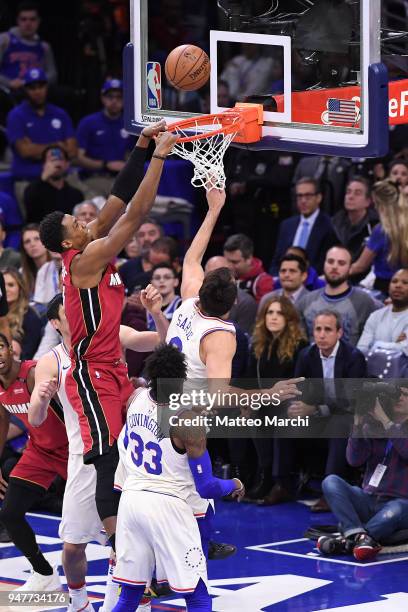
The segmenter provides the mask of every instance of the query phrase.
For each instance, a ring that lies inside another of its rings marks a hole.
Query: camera
[[[391,384],[381,381],[365,381],[361,387],[356,391],[355,398],[356,414],[363,416],[374,410],[376,401],[378,399],[384,411],[391,420],[393,408],[400,398],[401,396],[401,387],[395,384]]]

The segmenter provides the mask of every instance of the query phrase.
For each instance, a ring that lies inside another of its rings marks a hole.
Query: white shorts
[[[107,544],[107,537],[97,511],[95,499],[96,483],[96,471],[94,465],[84,465],[82,455],[70,454],[68,460],[68,474],[63,502],[62,517],[59,529],[59,537],[65,542],[73,544],[82,544],[96,541],[103,545]]]
[[[135,585],[142,585],[149,583],[155,569],[158,583],[167,581],[172,590],[179,593],[193,593],[201,577],[208,588],[206,562],[202,547],[198,526],[192,510],[185,501],[173,496],[145,491],[126,491],[122,493],[119,508],[116,535],[116,550],[117,560],[113,582]]]

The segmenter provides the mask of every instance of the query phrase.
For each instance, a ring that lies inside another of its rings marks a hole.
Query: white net
[[[238,116],[233,121],[236,125],[237,130],[227,134],[222,133],[206,135],[199,139],[186,142],[176,142],[173,148],[173,153],[184,159],[190,161],[194,167],[194,174],[191,182],[194,187],[203,187],[208,191],[213,188],[224,189],[226,181],[223,163],[223,158],[226,150],[235,136],[238,132],[240,128],[240,120]],[[180,127],[176,127],[173,131],[177,133],[180,137],[185,137],[202,134],[208,131],[214,131],[222,128],[222,123],[218,117],[214,117],[209,120],[208,124],[199,125],[198,122],[184,129]]]

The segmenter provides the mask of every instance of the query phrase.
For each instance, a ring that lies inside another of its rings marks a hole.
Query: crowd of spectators
[[[310,454],[321,459],[317,467],[298,454],[299,441],[273,437],[248,439],[239,447],[231,442],[214,446],[214,464],[229,464],[231,472],[246,481],[248,501],[270,506],[297,497],[300,473],[315,471],[326,478],[323,490],[329,499],[320,498],[312,510],[326,510],[349,473],[346,458],[353,465],[361,465],[364,450],[346,440],[354,422],[347,403],[336,401],[336,379],[363,378],[370,372],[383,377],[405,375],[408,337],[408,162],[394,132],[388,158],[370,161],[295,155],[271,151],[251,152],[231,148],[226,159],[227,204],[216,233],[220,247],[206,263],[205,272],[228,266],[236,278],[239,296],[229,316],[237,328],[237,353],[234,359],[234,378],[252,378],[261,389],[273,379],[296,376],[323,380],[317,395],[306,387],[300,400],[281,407],[282,414],[311,417],[314,437],[321,439]],[[59,83],[53,51],[39,36],[40,15],[34,2],[23,2],[17,11],[17,25],[0,36],[0,84],[10,89],[14,103],[5,120],[13,190],[0,192],[0,268],[3,272],[14,351],[22,359],[36,359],[60,341],[54,329],[45,323],[44,313],[47,303],[60,289],[61,258],[41,245],[38,225],[46,214],[57,209],[88,222],[96,217],[135,141],[123,128],[123,86],[117,75],[108,73],[100,84],[100,110],[73,120],[66,109],[49,102],[50,89]],[[155,328],[141,305],[139,293],[150,281],[163,296],[163,310],[169,321],[178,305],[183,248],[157,217],[146,218],[117,262],[127,295],[121,320],[138,330]],[[10,437],[19,441],[8,447],[1,464],[15,457],[25,438],[18,422],[10,422]],[[126,352],[130,375],[137,381],[143,376],[145,354]],[[381,352],[386,348],[395,368],[382,367]],[[362,533],[350,522],[346,534]]]

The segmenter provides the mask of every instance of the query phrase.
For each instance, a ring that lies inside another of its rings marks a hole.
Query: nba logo
[[[147,108],[150,110],[157,109],[161,109],[162,105],[161,75],[161,65],[157,62],[147,62],[146,66],[147,94]]]

